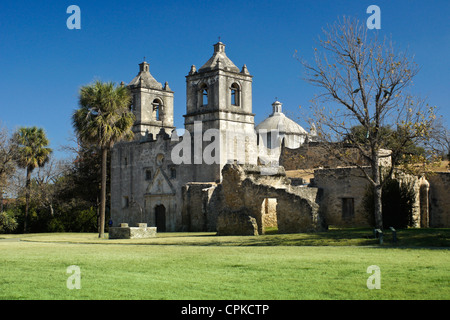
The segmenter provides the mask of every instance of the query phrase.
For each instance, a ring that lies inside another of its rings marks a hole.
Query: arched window
[[[161,120],[161,114],[163,105],[160,99],[154,99],[152,103],[153,109],[153,119],[159,121]]]
[[[203,105],[208,105],[208,95],[207,88],[205,88],[202,90],[202,94],[203,100],[202,99]]]
[[[237,83],[233,83],[230,88],[231,90],[231,105],[235,106],[239,106],[240,105],[239,102],[240,97],[239,92],[239,86]]]
[[[207,106],[208,104],[208,89],[205,83],[200,86],[200,92],[199,96],[200,106]]]

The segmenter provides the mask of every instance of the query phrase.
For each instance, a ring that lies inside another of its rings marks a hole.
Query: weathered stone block
[[[109,227],[109,239],[142,239],[147,238],[156,237],[157,229],[156,227]]]

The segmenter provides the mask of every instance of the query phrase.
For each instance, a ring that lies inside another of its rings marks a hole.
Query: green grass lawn
[[[98,239],[95,234],[51,234],[1,235],[0,246],[0,299],[173,299],[190,300],[203,299],[222,300],[249,299],[253,300],[302,299],[450,299],[450,253],[448,247],[450,229],[408,230],[399,232],[400,243],[395,247],[387,240],[380,247],[367,229],[343,230],[334,229],[323,235],[317,234],[267,235],[255,237],[218,237],[211,233],[159,233],[157,238],[138,240],[118,240]],[[70,265],[77,265],[81,272],[81,289],[68,290],[66,284],[69,275],[65,272]],[[366,285],[369,274],[366,269],[372,265],[378,265],[381,273],[381,289],[369,290]],[[428,248],[431,238],[436,246]]]

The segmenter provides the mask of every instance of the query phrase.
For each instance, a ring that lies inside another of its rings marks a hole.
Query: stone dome
[[[273,113],[267,118],[259,124],[255,128],[257,132],[261,130],[266,130],[268,131],[273,130],[277,130],[280,134],[291,135],[305,135],[305,136],[309,133],[297,123],[289,118],[283,113],[281,109],[282,103],[278,101],[276,101],[272,104],[273,108]]]
[[[308,136],[308,132],[297,123],[286,116],[282,111],[282,102],[276,101],[272,104],[273,108],[273,113],[267,118],[254,128],[264,141],[265,146],[272,149],[280,147],[283,141],[286,147],[293,149],[300,147],[305,141]],[[275,141],[268,141],[274,139],[275,137]]]

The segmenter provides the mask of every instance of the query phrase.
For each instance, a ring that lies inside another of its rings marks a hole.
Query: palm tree
[[[97,81],[92,84],[81,87],[79,94],[79,102],[80,108],[75,111],[72,117],[73,126],[80,140],[85,143],[98,147],[101,151],[102,157],[100,211],[100,223],[99,238],[104,238],[106,196],[107,162],[108,151],[117,142],[123,140],[131,140],[134,136],[131,130],[135,119],[134,114],[130,111],[131,97],[128,88],[121,86],[115,86],[112,82],[104,83]]]
[[[20,127],[15,133],[13,138],[15,143],[17,146],[17,156],[16,160],[19,166],[19,167],[26,168],[26,201],[24,225],[24,233],[26,233],[28,215],[30,196],[31,178],[31,174],[34,169],[45,165],[48,161],[52,152],[52,149],[48,147],[49,141],[47,138],[43,129],[34,126],[32,127]]]

